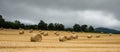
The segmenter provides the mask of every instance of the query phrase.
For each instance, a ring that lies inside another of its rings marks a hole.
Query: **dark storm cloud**
[[[120,0],[0,0],[0,14],[4,16],[4,18],[6,18],[8,20],[12,21],[17,20],[15,19],[22,21],[20,22],[26,23],[37,24],[39,21],[41,19],[49,23],[49,22],[53,22],[62,23],[69,27],[73,25],[75,23],[81,24],[85,24],[94,25],[96,27],[104,26],[105,27],[114,28],[120,30],[119,23],[120,25],[120,17],[119,19],[120,15],[119,16],[120,12]]]

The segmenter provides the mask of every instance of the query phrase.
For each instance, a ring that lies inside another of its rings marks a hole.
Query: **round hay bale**
[[[108,36],[113,36],[111,34]]]
[[[19,34],[24,34],[24,31],[20,31]]]
[[[57,36],[61,35],[57,32],[53,33]]]
[[[19,30],[24,30],[21,28],[19,28]]]
[[[67,38],[67,36],[63,36],[65,37],[66,40]]]
[[[44,32],[43,36],[48,36],[48,33],[46,32]]]
[[[33,31],[34,30],[30,30],[29,33],[32,33]]]
[[[39,32],[42,32],[40,29]]]
[[[99,38],[100,36],[101,35],[96,35],[96,38]]]
[[[73,35],[72,36],[73,39],[78,39],[78,35],[75,34]]]
[[[113,36],[111,34],[108,36]]]
[[[0,30],[4,30],[3,26],[2,28],[1,26]]]
[[[41,34],[44,34],[44,32],[41,32]]]
[[[59,32],[54,32],[54,34],[57,34]]]
[[[64,42],[66,40],[66,36],[60,36],[59,39],[60,42]]]
[[[73,39],[71,35],[65,37],[67,38],[65,39],[69,40]]]
[[[75,34],[75,32],[72,32],[72,34]]]
[[[109,33],[109,36],[112,36],[112,33]]]
[[[39,34],[34,34],[32,35],[30,40],[32,41],[30,42],[41,42],[42,40],[42,36]]]
[[[87,38],[92,38],[92,35],[88,35]]]

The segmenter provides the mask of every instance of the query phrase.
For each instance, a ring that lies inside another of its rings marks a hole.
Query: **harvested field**
[[[98,34],[101,36],[98,38],[96,38],[96,35],[99,35],[96,33],[76,33],[76,32],[74,33],[78,35],[78,39],[69,40],[69,41],[60,42],[59,40],[59,36],[65,36],[72,35],[72,33],[65,32],[63,31],[58,31],[61,33],[59,34],[61,35],[57,36],[53,33],[56,31],[42,31],[44,32],[48,32],[49,36],[44,36],[42,37],[42,41],[40,42],[31,42],[30,39],[31,35],[34,33],[40,33],[39,30],[32,30],[35,32],[31,33],[29,33],[29,30],[24,30],[25,34],[24,32],[24,35],[19,35],[19,31],[21,30],[9,29],[3,29],[5,30],[0,30],[0,52],[120,52],[120,33],[119,35],[117,34],[112,34],[112,36],[109,36],[109,34]],[[92,35],[94,37],[90,38],[87,38],[88,35]]]

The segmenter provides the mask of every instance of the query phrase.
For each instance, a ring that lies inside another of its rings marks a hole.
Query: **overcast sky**
[[[39,24],[37,23],[41,20],[43,20],[48,23],[61,23],[65,25],[66,27],[70,27],[74,24],[76,23],[81,25],[86,24],[91,25],[95,27],[106,27],[108,28],[120,30],[120,0],[0,0],[0,13],[6,20],[11,21],[18,20],[22,22],[22,23],[33,24]]]

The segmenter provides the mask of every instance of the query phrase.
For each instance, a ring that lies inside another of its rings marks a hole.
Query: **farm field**
[[[19,32],[20,31],[22,30],[8,29],[3,29],[5,30],[0,30],[0,52],[120,52],[120,34],[112,34],[112,36],[109,36],[109,34],[95,33],[79,33],[81,32],[77,33],[77,32],[74,33],[78,35],[78,39],[69,40],[63,41],[65,42],[60,42],[59,40],[59,36],[73,35],[72,34],[71,32],[62,31],[58,31],[60,34],[61,35],[57,36],[54,34],[56,31],[45,31],[43,32],[48,32],[48,36],[42,36],[42,41],[40,42],[31,42],[30,40],[30,36],[31,38],[32,34],[35,34],[40,33],[39,30],[35,30],[31,33],[29,33],[29,30],[25,30],[24,29],[25,33],[20,35]],[[94,37],[90,38],[87,38],[88,35],[92,35]],[[96,38],[96,35],[100,35],[100,37],[98,38]]]

